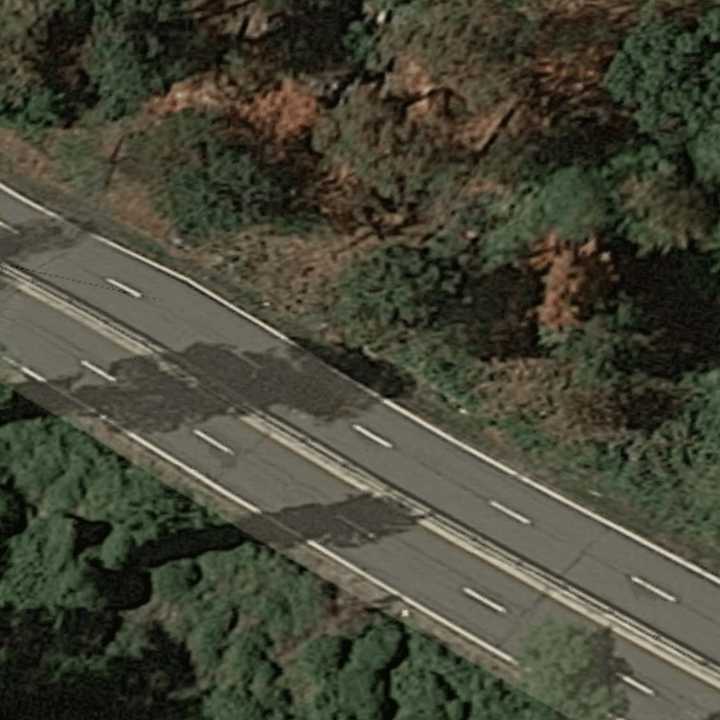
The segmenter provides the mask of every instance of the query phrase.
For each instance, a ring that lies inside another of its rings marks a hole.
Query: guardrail
[[[531,563],[498,545],[481,533],[472,530],[388,485],[381,479],[313,439],[267,413],[249,405],[238,408],[247,414],[241,418],[290,447],[300,446],[322,457],[325,461],[351,475],[355,486],[359,483],[368,493],[388,499],[405,508],[418,519],[418,524],[467,550],[530,586],[599,624],[609,627],[617,634],[644,648],[713,687],[720,689],[720,665],[676,641],[655,631],[648,626],[620,612],[596,597]],[[0,271],[22,288],[79,317],[94,328],[110,328],[113,335],[119,335],[124,342],[158,358],[159,364],[194,387],[202,387],[201,381],[178,362],[172,360],[172,351],[85,306],[73,297],[14,265],[0,262]]]

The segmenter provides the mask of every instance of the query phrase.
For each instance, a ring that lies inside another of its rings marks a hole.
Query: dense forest
[[[0,106],[2,153],[18,171],[54,179],[108,209],[125,208],[124,220],[154,232],[157,242],[256,290],[269,304],[297,320],[319,321],[325,345],[379,359],[412,378],[412,393],[437,393],[469,423],[517,449],[535,470],[635,525],[720,567],[720,495],[718,487],[720,400],[720,275],[720,10],[701,0],[659,0],[641,5],[621,0],[283,0],[2,0]]]
[[[578,720],[604,720],[627,709],[627,698],[611,673],[619,668],[609,634],[550,623],[537,627],[527,641],[524,666],[534,671],[515,689],[407,626],[362,607],[300,567],[252,541],[214,512],[189,501],[76,429],[0,386],[0,717],[16,720],[147,720],[562,720],[551,706]]]

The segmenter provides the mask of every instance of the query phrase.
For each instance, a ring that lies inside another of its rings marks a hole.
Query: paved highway
[[[711,658],[719,657],[718,585],[500,472],[381,403],[312,358],[176,280],[85,235],[66,243],[47,233],[35,244],[32,233],[17,235],[6,229],[0,238],[6,259],[30,269],[48,282],[171,349],[229,404],[245,401],[269,411],[406,492],[572,582]],[[303,507],[294,517],[322,524],[327,504],[357,509],[347,486],[247,428],[224,407],[181,394],[182,388],[161,385],[168,379],[151,375],[138,357],[36,301],[4,289],[0,335],[9,353],[52,380],[67,378],[69,390],[192,465],[201,468],[264,510],[281,513]],[[386,532],[364,508],[366,514],[332,521],[332,527],[362,528],[374,534],[373,542],[342,548],[342,552],[377,576],[484,638],[514,653],[523,628],[540,613],[568,614],[565,609],[537,597],[533,591],[416,526]],[[698,717],[720,707],[718,693],[622,641],[621,650],[650,686],[660,690],[652,699],[634,691],[633,717]],[[0,195],[0,221],[19,229],[40,219],[38,212],[5,195]],[[509,610],[500,614],[461,592],[467,585]],[[235,464],[242,454],[242,469]]]

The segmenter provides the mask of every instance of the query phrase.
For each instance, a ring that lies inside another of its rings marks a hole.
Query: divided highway
[[[114,418],[119,414],[144,437],[264,511],[303,519],[303,537],[329,537],[331,550],[436,613],[512,655],[528,626],[549,615],[579,621],[577,616],[523,584],[416,525],[385,527],[377,507],[361,503],[361,493],[248,427],[229,408],[247,403],[272,415],[417,500],[540,567],[558,575],[615,608],[714,661],[720,662],[720,579],[680,563],[523,483],[375,398],[312,357],[180,281],[86,234],[69,243],[45,241],[36,245],[21,227],[43,217],[38,211],[5,193],[0,196],[0,258],[23,268],[87,306],[171,350],[214,397],[226,398],[228,403],[203,403],[149,373],[134,352],[9,286],[0,289],[0,335],[6,354],[40,379],[45,378]],[[719,692],[621,639],[617,645],[636,673],[631,690],[633,718],[699,718],[720,708]],[[361,542],[343,543],[344,532],[356,533]],[[164,402],[153,405],[153,388]]]

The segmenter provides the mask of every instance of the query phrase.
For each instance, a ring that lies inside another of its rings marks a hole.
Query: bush
[[[287,207],[289,192],[286,178],[281,177],[278,171],[265,163],[253,146],[238,139],[227,137],[228,123],[220,117],[188,110],[171,115],[147,135],[134,139],[130,144],[130,151],[136,165],[144,163],[151,157],[152,168],[141,168],[155,185],[155,198],[158,209],[173,221],[181,234],[196,240],[212,234],[235,231],[250,223],[263,221],[288,212]]]
[[[61,137],[52,149],[52,153],[59,166],[61,176],[82,193],[91,196],[104,190],[109,179],[111,170],[111,162],[103,154],[97,137],[73,134]]]
[[[602,174],[595,169],[570,166],[555,171],[542,180],[521,183],[511,198],[488,201],[488,224],[490,228],[484,237],[481,252],[485,273],[527,257],[533,242],[551,230],[557,233],[561,240],[573,243],[580,243],[613,222],[609,200],[609,192]]]
[[[350,267],[340,281],[340,298],[335,310],[336,319],[343,329],[347,345],[358,347],[368,343],[380,343],[383,338],[401,331],[405,328],[424,328],[433,324],[448,301],[462,296],[465,277],[461,261],[451,257],[440,257],[437,248],[417,248],[399,244],[380,248],[366,258],[364,262]]]
[[[717,177],[716,150],[711,143],[718,133],[715,110],[720,102],[720,53],[718,42],[720,35],[720,9],[714,8],[701,15],[693,29],[686,29],[675,21],[649,16],[629,33],[607,71],[604,83],[614,100],[631,110],[641,132],[647,133],[661,144],[677,148],[692,140],[700,175],[708,180]],[[707,154],[707,162],[701,157]]]
[[[718,221],[718,212],[709,194],[693,183],[687,164],[681,154],[665,152],[656,144],[647,144],[622,151],[608,161],[601,172],[612,189],[613,203],[619,215],[618,232],[637,246],[637,257],[643,257],[656,252],[665,254],[675,249],[685,250],[692,247],[704,250],[717,246],[713,233]]]
[[[90,87],[97,100],[96,111],[102,119],[114,121],[136,112],[146,98],[156,94],[163,94],[173,82],[184,78],[201,69],[214,54],[206,48],[212,46],[189,18],[179,13],[176,3],[163,0],[148,5],[142,0],[125,0],[116,4],[96,3],[87,49],[83,57],[83,65],[90,81]]]
[[[153,589],[163,601],[177,602],[181,600],[191,588],[199,582],[202,576],[199,566],[191,559],[184,559],[168,563],[152,571]]]

